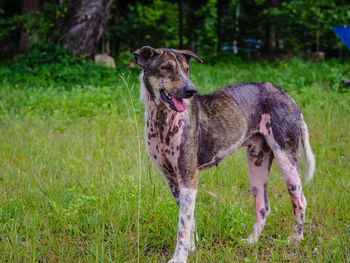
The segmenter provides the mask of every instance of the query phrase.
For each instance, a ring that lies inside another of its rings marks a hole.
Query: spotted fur
[[[198,172],[216,165],[242,146],[247,147],[247,159],[250,182],[255,204],[255,222],[252,233],[244,240],[248,243],[257,242],[270,212],[267,187],[270,169],[273,159],[275,159],[287,186],[293,205],[295,222],[290,239],[298,243],[303,237],[303,225],[305,218],[306,201],[302,189],[297,152],[299,147],[299,140],[306,156],[307,166],[307,180],[311,180],[315,164],[309,141],[308,131],[298,106],[293,99],[282,90],[270,83],[247,83],[229,86],[208,95],[198,95],[189,77],[189,61],[191,57],[201,62],[197,56],[189,51],[144,47],[134,52],[135,60],[143,69],[140,79],[141,83],[141,97],[146,106],[145,119],[145,133],[146,145],[151,158],[162,173],[179,208],[179,221],[175,253],[169,262],[186,262],[189,252],[194,251],[195,246],[194,237],[195,228],[194,211],[198,182]]]

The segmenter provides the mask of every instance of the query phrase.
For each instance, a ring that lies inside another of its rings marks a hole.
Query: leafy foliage
[[[0,67],[0,74],[1,78],[4,83],[9,82],[23,86],[31,87],[61,86],[69,89],[74,86],[79,85],[83,86],[90,85],[97,86],[103,81],[104,85],[112,85],[119,78],[119,74],[126,73],[133,69],[127,69],[127,64],[130,58],[126,60],[118,62],[115,69],[110,68],[90,62],[86,62],[84,59],[74,56],[67,50],[57,45],[41,43],[36,43],[28,54],[17,57],[14,62],[6,66]]]
[[[29,34],[35,35],[37,39],[47,42],[55,42],[59,37],[61,33],[62,28],[61,27],[64,20],[67,14],[70,1],[65,1],[60,5],[54,2],[50,1],[44,1],[41,11],[34,11],[27,13],[18,13],[18,10],[7,10],[11,12],[4,11],[0,13],[0,40],[6,40],[11,37],[15,37],[17,33],[21,30]]]
[[[295,51],[298,51],[302,49],[307,49],[311,50],[315,49],[315,45],[319,44],[323,47],[329,49],[335,46],[337,40],[334,36],[334,33],[331,27],[343,25],[348,25],[350,21],[350,6],[341,1],[338,2],[334,1],[318,0],[320,1],[302,0],[282,2],[282,9],[273,9],[269,11],[273,14],[277,16],[279,23],[283,24],[285,28],[278,28],[279,33],[285,38],[287,47]],[[317,43],[318,40],[321,43]]]
[[[246,48],[245,39],[250,38],[262,40],[260,51],[262,55],[285,54],[302,54],[307,55],[316,50],[326,51],[332,55],[338,55],[343,46],[332,30],[333,26],[350,25],[350,6],[347,0],[320,0],[316,1],[308,0],[289,0],[285,1],[255,0],[240,1],[236,0],[209,0],[203,1],[195,0],[193,1],[183,1],[183,19],[184,23],[183,36],[184,46],[204,56],[211,55],[216,52],[219,38],[217,29],[220,22],[221,28],[221,37],[223,46],[232,46],[235,40],[240,48]],[[176,48],[179,43],[179,8],[177,3],[165,0],[134,0],[130,1],[116,0],[112,5],[109,22],[100,46],[99,50],[105,51],[105,43],[109,43],[110,53],[115,56],[131,51],[145,45]],[[62,26],[67,18],[72,0],[63,1],[44,1],[40,12],[21,14],[18,9],[0,14],[0,40],[8,47],[18,40],[19,31],[22,30],[34,36],[34,41],[40,41],[48,43],[56,43],[62,34]],[[222,12],[218,15],[218,5],[222,6]],[[16,0],[18,6],[20,1]]]

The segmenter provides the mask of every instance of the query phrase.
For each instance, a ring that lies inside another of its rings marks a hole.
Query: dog
[[[140,76],[141,88],[141,97],[145,105],[145,136],[148,152],[152,160],[163,175],[179,209],[179,220],[175,253],[169,262],[186,262],[189,252],[195,251],[195,225],[194,212],[198,181],[198,172],[216,165],[240,147],[245,146],[250,182],[255,204],[255,222],[252,233],[243,241],[249,244],[257,242],[270,211],[267,193],[268,178],[272,161],[276,160],[290,194],[294,210],[294,226],[289,240],[299,243],[303,238],[303,226],[307,202],[303,194],[298,159],[299,140],[304,158],[306,170],[305,179],[306,183],[312,179],[315,167],[315,160],[310,146],[308,130],[299,107],[293,99],[281,89],[270,83],[246,83],[228,86],[208,95],[199,95],[189,76],[190,72],[189,62],[191,58],[201,63],[201,59],[189,50],[157,49],[146,46],[134,52],[135,62],[143,68]]]

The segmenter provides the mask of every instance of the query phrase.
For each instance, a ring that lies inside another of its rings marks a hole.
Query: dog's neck
[[[139,77],[139,81],[141,86],[140,89],[140,100],[144,102],[147,108],[147,102],[152,100],[151,98],[151,94],[149,92],[146,88],[146,86],[144,82],[143,75],[144,77],[144,72],[142,71]]]

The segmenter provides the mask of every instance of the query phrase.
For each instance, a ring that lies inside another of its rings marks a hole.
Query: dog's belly
[[[199,108],[198,133],[198,152],[197,157],[199,170],[206,169],[218,164],[221,161],[226,158],[242,145],[246,138],[247,130],[247,122],[234,99],[223,92],[217,92],[209,95],[198,97]]]
[[[214,152],[209,150],[204,158],[198,158],[198,169],[200,170],[204,170],[216,165],[220,162],[225,159],[229,156],[237,149],[242,146],[243,143],[246,139],[245,133],[243,133],[238,140],[237,140],[231,144],[228,144],[228,146],[218,150]]]

